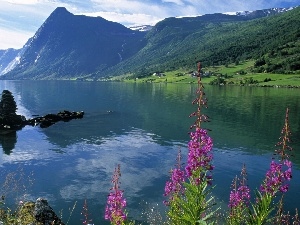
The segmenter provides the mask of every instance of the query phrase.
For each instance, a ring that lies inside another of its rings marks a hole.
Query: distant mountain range
[[[22,49],[16,50],[12,49],[0,50],[0,79],[91,79],[96,80],[118,75],[125,74],[137,77],[146,76],[154,72],[172,70],[180,68],[194,68],[196,61],[200,60],[206,65],[213,65],[224,64],[240,60],[251,59],[257,60],[256,69],[286,72],[300,71],[300,28],[300,7],[285,9],[277,8],[245,12],[209,14],[197,17],[167,18],[153,26],[143,26],[128,28],[118,23],[108,21],[100,17],[92,17],[73,15],[63,7],[59,7],[52,13],[32,38],[29,39]]]
[[[12,62],[17,62],[19,59],[18,54],[20,51],[20,49],[18,50],[10,48],[11,49],[4,50],[0,50],[0,74],[4,74],[9,71],[13,69],[14,67]]]

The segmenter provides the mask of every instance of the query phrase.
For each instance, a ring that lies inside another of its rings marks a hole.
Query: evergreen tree
[[[16,116],[16,113],[17,107],[16,103],[12,94],[9,90],[3,90],[0,102],[0,116],[3,118],[7,118],[12,116]]]

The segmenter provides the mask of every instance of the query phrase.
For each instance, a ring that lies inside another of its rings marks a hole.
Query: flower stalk
[[[94,225],[90,223],[93,221],[91,220],[93,219],[89,219],[89,215],[91,214],[89,214],[87,200],[85,199],[82,212],[80,213],[83,215],[84,219],[83,224],[86,225]]]
[[[214,167],[212,164],[213,156],[212,152],[213,140],[208,134],[207,130],[201,128],[202,122],[207,122],[209,118],[202,113],[202,108],[207,106],[207,99],[205,98],[204,87],[201,81],[201,65],[199,61],[198,66],[198,85],[196,93],[197,97],[192,103],[197,105],[197,110],[190,115],[190,117],[197,117],[194,123],[190,128],[196,130],[191,132],[190,133],[190,140],[188,144],[188,155],[187,164],[184,171],[182,171],[177,156],[177,168],[172,170],[170,181],[166,181],[165,196],[170,197],[166,204],[169,208],[168,212],[169,224],[199,224],[206,223],[212,218],[213,212],[210,210],[213,205],[213,197],[210,197],[213,178],[212,177],[212,171]]]
[[[292,162],[288,160],[290,156],[289,153],[292,149],[288,144],[290,141],[290,135],[291,133],[289,127],[289,111],[287,108],[285,116],[285,122],[277,146],[279,146],[279,149],[275,151],[278,156],[279,154],[279,159],[271,161],[269,170],[266,173],[265,179],[263,181],[260,187],[260,190],[256,192],[256,203],[252,205],[252,211],[248,210],[250,215],[248,221],[249,224],[266,224],[267,222],[276,221],[276,216],[273,219],[271,215],[275,208],[272,204],[276,196],[281,193],[283,199],[283,194],[287,192],[289,187],[289,182],[292,177]],[[282,215],[276,215],[279,216],[280,217]]]
[[[247,176],[246,167],[244,163],[241,173],[240,178],[236,176],[232,184],[232,189],[230,193],[230,195],[228,207],[230,208],[230,212],[228,217],[227,218],[227,223],[231,225],[238,225],[243,224],[243,222],[247,216],[247,210],[245,210],[249,207],[250,199],[250,190],[247,184]]]
[[[121,225],[125,224],[125,219],[126,221],[127,217],[125,210],[126,204],[126,200],[123,196],[123,191],[119,188],[120,182],[119,180],[121,176],[120,164],[115,169],[112,181],[113,185],[111,191],[108,196],[105,211],[105,219],[110,221],[112,225]]]

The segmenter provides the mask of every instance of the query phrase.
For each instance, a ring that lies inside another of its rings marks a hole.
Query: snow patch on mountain
[[[22,57],[23,54],[28,47],[30,42],[33,39],[31,38],[30,38],[23,47],[22,49],[19,49],[17,54],[14,59],[7,64],[6,64],[4,68],[0,69],[0,76],[5,74],[9,72],[15,68],[18,64],[20,64]]]
[[[264,14],[265,16],[272,15],[289,11],[297,7],[296,5],[296,7],[284,8],[274,8],[266,9],[251,11],[244,11],[230,12],[226,12],[222,14],[230,15],[245,16],[250,16],[254,14],[255,13],[259,13],[257,12]]]
[[[134,26],[128,27],[132,30],[145,32],[146,31],[147,31],[151,30],[153,27],[154,26],[148,25],[140,25],[138,26]]]

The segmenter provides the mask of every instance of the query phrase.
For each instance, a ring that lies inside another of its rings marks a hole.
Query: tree
[[[16,116],[17,107],[16,103],[12,94],[9,90],[3,90],[0,102],[0,116],[3,118],[7,118],[12,116]]]
[[[23,123],[26,119],[24,116],[16,114],[17,109],[17,105],[11,92],[7,90],[3,90],[0,102],[0,128],[4,128],[15,129],[19,129],[22,127]]]

